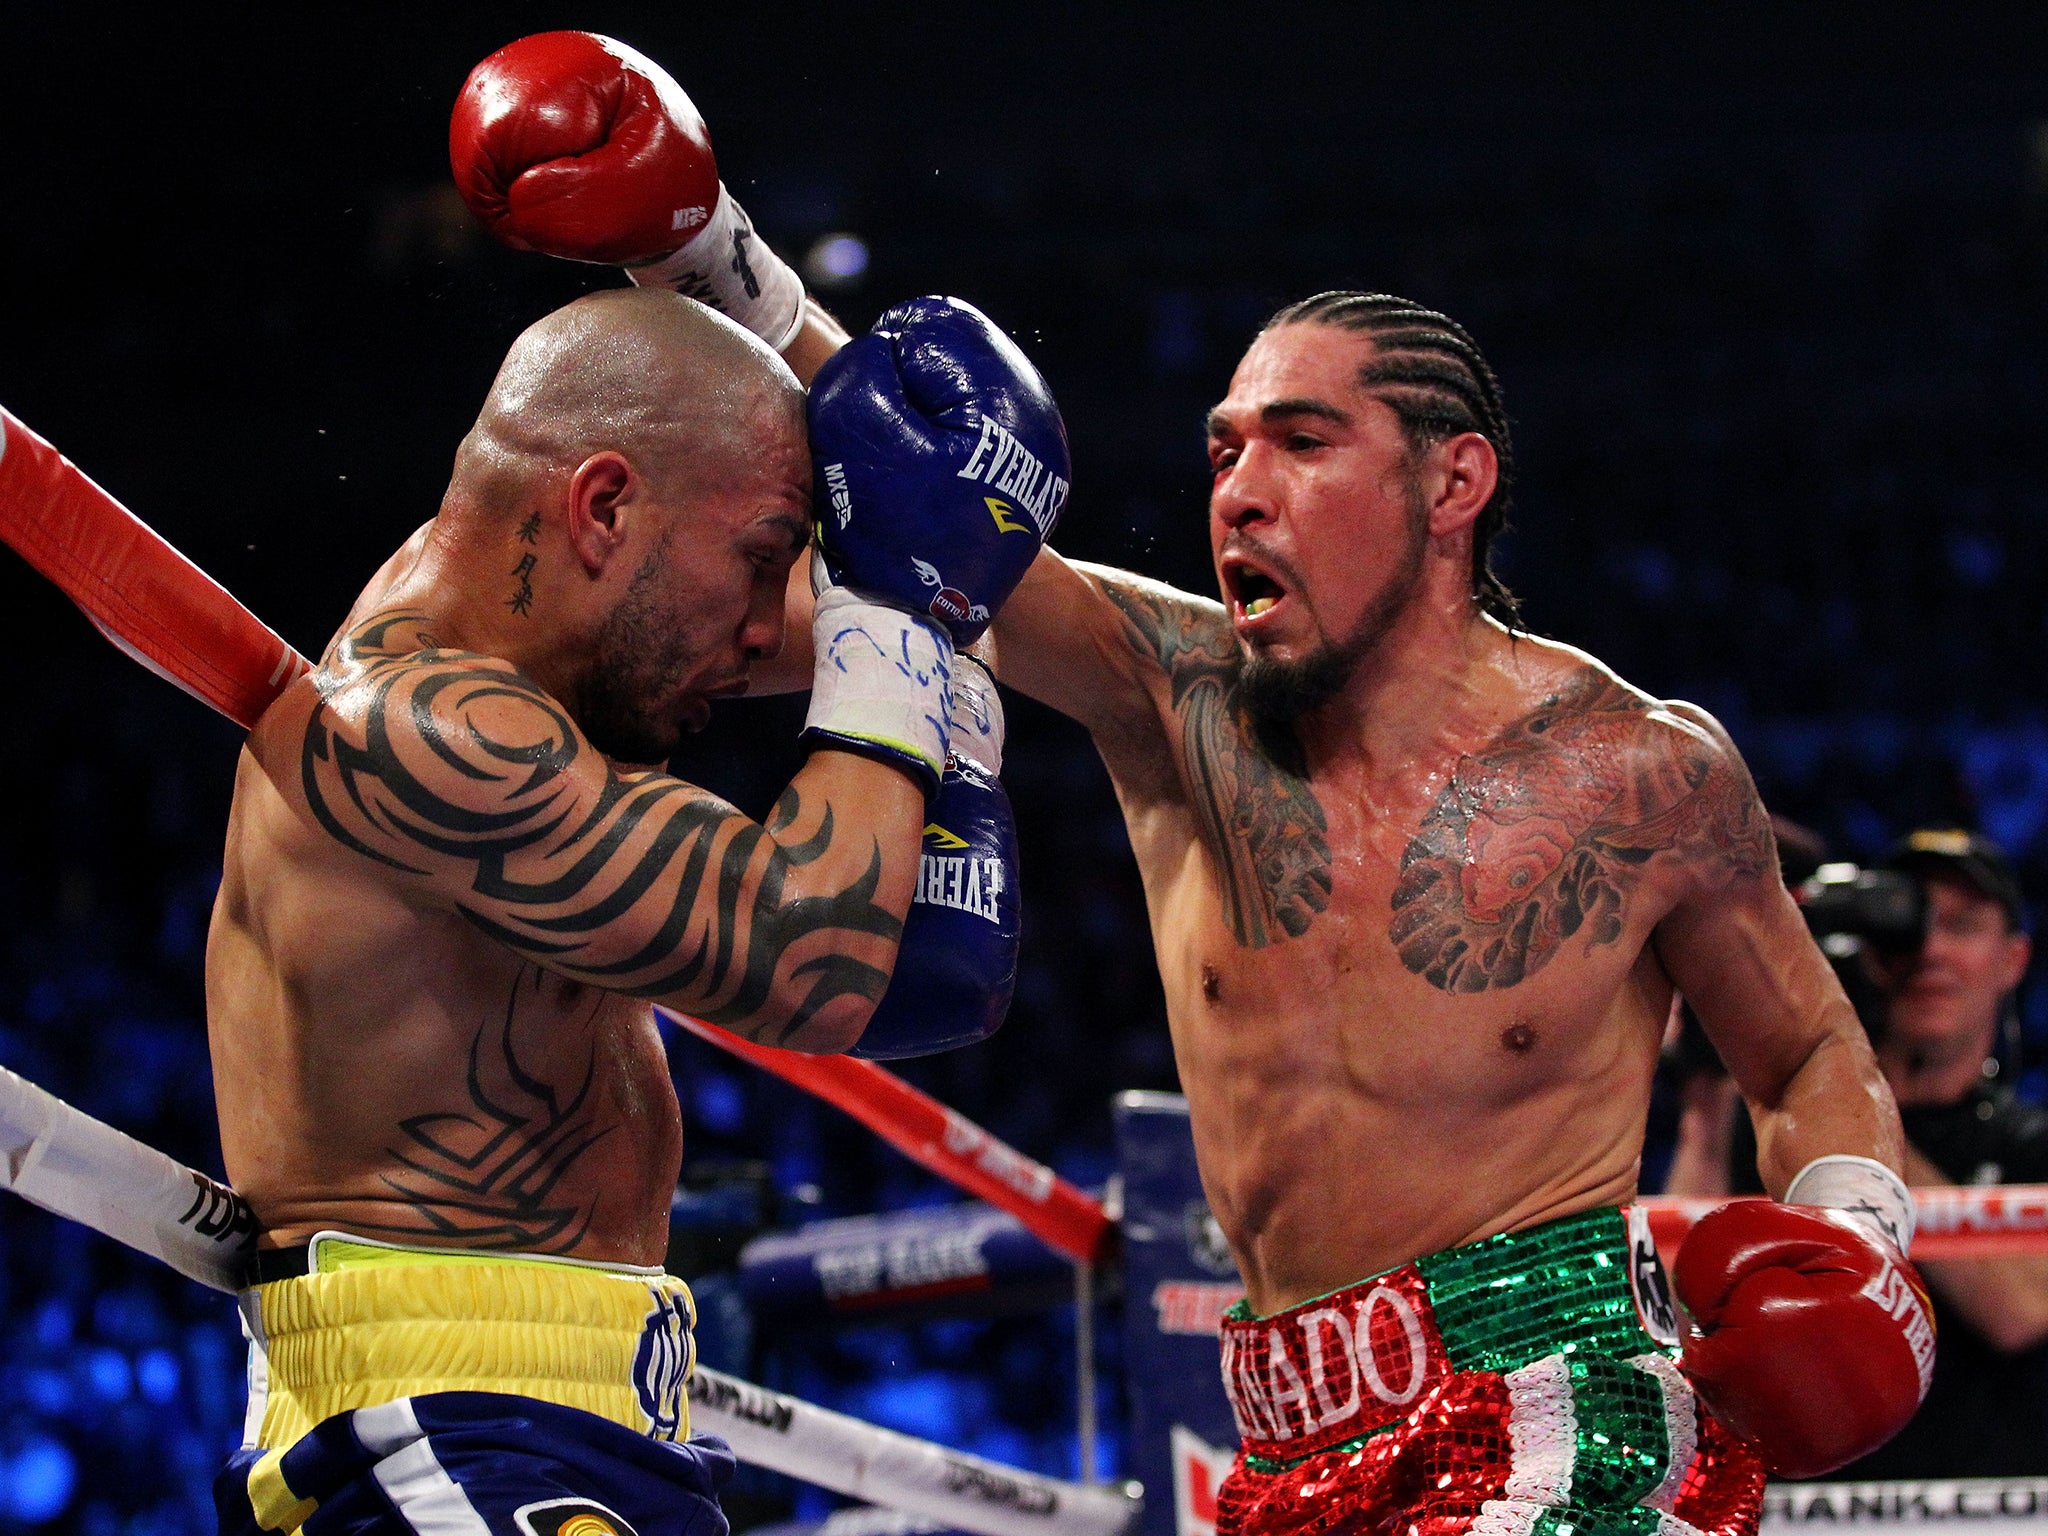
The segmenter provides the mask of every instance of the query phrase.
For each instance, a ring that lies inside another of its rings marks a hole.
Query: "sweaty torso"
[[[1672,992],[1651,941],[1658,922],[1694,887],[1702,861],[1757,860],[1768,846],[1752,791],[1716,772],[1713,747],[1699,726],[1631,689],[1578,653],[1524,638],[1508,646],[1476,703],[1423,754],[1398,763],[1317,770],[1260,749],[1235,693],[1235,646],[1217,615],[1126,594],[1120,600],[1138,641],[1164,661],[1163,742],[1101,740],[1126,811],[1144,879],[1180,1073],[1189,1101],[1204,1185],[1258,1312],[1270,1312],[1430,1252],[1633,1195],[1652,1072]]]
[[[681,1154],[680,1114],[650,1005],[562,978],[513,953],[404,874],[336,841],[309,803],[304,773],[321,686],[335,683],[332,654],[323,672],[302,681],[264,716],[241,756],[207,958],[209,1028],[226,1172],[253,1207],[269,1243],[295,1242],[326,1228],[404,1243],[559,1254],[616,1262],[659,1263]]]

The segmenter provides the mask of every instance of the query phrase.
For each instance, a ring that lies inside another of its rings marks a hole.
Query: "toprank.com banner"
[[[2048,1478],[1989,1478],[1933,1481],[1774,1484],[1766,1492],[1762,1518],[1763,1532],[1805,1529],[1883,1528],[1896,1530],[1947,1527],[1985,1528],[2007,1536],[2048,1536]]]

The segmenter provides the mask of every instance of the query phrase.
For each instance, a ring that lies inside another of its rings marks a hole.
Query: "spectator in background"
[[[1914,832],[1894,848],[1884,866],[1919,879],[1927,901],[1927,931],[1919,947],[1889,956],[1872,948],[1861,958],[1881,1000],[1882,1019],[1872,1021],[1879,1063],[1897,1099],[1906,1136],[1907,1183],[1919,1186],[2048,1182],[2048,1110],[2019,1102],[2002,1078],[1996,1048],[2016,1017],[2015,998],[2032,954],[2021,887],[2002,851],[1986,838],[1958,830],[1932,829]],[[1830,1476],[1837,1479],[2048,1474],[2048,1256],[2030,1255],[1921,1262],[1934,1294],[1940,1341],[1934,1383],[1916,1418],[1891,1444]],[[1689,1083],[1667,1192],[1686,1195],[1760,1194],[1754,1136],[1733,1095],[1696,1080]]]

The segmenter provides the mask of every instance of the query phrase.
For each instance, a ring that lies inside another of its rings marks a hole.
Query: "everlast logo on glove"
[[[1003,868],[1000,860],[964,855],[938,855],[927,852],[922,857],[920,878],[914,899],[919,903],[962,910],[991,923],[1001,923],[1004,915],[997,900],[1003,888]]]
[[[832,581],[936,619],[959,647],[973,643],[1034,561],[1069,497],[1070,458],[1063,425],[1044,381],[1015,343],[975,308],[954,298],[926,297],[890,308],[868,334],[847,343],[820,368],[808,404],[816,484],[837,515],[821,520],[820,545]]]
[[[1919,1376],[1920,1390],[1923,1399],[1931,1383],[1935,1354],[1935,1337],[1925,1298],[1916,1285],[1896,1266],[1887,1261],[1879,1273],[1866,1284],[1861,1293],[1875,1301],[1898,1323],[1912,1352]]]
[[[984,417],[980,438],[967,465],[958,472],[960,478],[979,480],[1012,497],[1035,522],[1041,539],[1047,536],[1068,495],[1068,481],[1047,471],[1046,466],[1004,427]],[[1005,520],[997,514],[998,525]]]

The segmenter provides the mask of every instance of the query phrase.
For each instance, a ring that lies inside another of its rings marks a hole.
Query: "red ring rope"
[[[10,413],[0,409],[0,537],[71,598],[114,644],[245,728],[251,728],[279,694],[311,665],[219,585]]]
[[[310,664],[225,590],[11,414],[0,408],[0,536],[70,597],[117,646],[247,729]],[[1015,1216],[1055,1249],[1085,1263],[1100,1258],[1112,1223],[1099,1202],[911,1085],[869,1061],[788,1052],[754,1045],[704,1022],[661,1009],[672,1022],[837,1106],[918,1163]],[[1926,1259],[2048,1252],[2048,1185],[1922,1188],[1914,1191],[1920,1221],[1913,1256]],[[1697,1218],[1724,1202],[1714,1198],[1643,1198],[1659,1246],[1672,1250]]]

